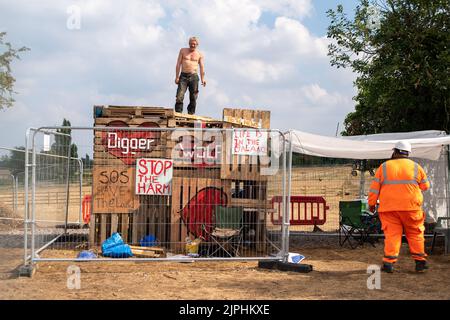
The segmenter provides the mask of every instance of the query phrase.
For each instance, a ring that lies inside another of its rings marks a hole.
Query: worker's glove
[[[369,209],[370,212],[374,213],[376,208],[375,206],[370,206]]]

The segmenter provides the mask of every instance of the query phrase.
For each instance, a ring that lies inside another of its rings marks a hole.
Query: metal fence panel
[[[67,232],[69,226],[81,229],[81,212],[82,182],[83,168],[80,159],[71,156],[71,136],[63,131],[30,129],[27,133],[27,151],[25,155],[26,166],[24,176],[25,186],[24,190],[25,196],[25,252],[30,251],[29,255],[25,254],[25,264],[34,258],[39,258],[40,253],[65,237],[70,236]]]
[[[283,219],[286,201],[286,160],[283,134],[278,131],[263,129],[227,129],[205,128],[200,125],[183,128],[161,128],[154,126],[125,127],[114,124],[110,127],[71,128],[71,139],[59,133],[68,128],[55,127],[36,130],[30,140],[29,149],[32,153],[31,188],[32,262],[77,260],[81,251],[89,251],[96,256],[95,261],[120,260],[178,261],[187,259],[226,260],[278,259],[288,256],[287,223],[273,223],[270,217],[275,214]],[[121,237],[113,250],[106,247],[113,235]],[[273,206],[273,197],[281,197],[283,205]],[[40,202],[43,193],[50,195],[45,206]],[[50,154],[59,156],[54,159],[39,154]],[[77,145],[78,157],[72,152],[75,148],[71,144]],[[120,248],[120,243],[128,245]]]
[[[339,229],[339,202],[348,200],[367,199],[370,185],[373,180],[373,176],[379,165],[386,160],[372,160],[338,159],[294,154],[290,171],[290,186],[291,202],[302,202],[299,206],[292,204],[290,212],[292,222],[289,228],[290,232],[307,233],[322,231],[328,233],[336,233]],[[431,188],[424,193],[424,203],[423,208],[427,218],[426,223],[433,223],[440,217],[449,216],[448,148],[443,148],[440,158],[436,161],[416,158],[412,159],[423,167],[431,183]],[[324,205],[319,207],[314,204],[321,201]],[[312,216],[316,212],[316,217]]]
[[[2,274],[15,274],[17,271],[17,264],[31,254],[30,253],[29,239],[25,226],[25,197],[24,186],[25,152],[24,148],[8,147],[0,147],[0,249],[1,253],[0,264],[0,269],[2,269]],[[24,245],[27,240],[28,246]]]

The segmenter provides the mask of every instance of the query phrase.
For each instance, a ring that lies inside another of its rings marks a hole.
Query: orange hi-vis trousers
[[[382,228],[385,236],[383,262],[394,263],[397,261],[401,246],[403,230],[405,234],[409,245],[411,255],[414,260],[426,260],[426,256],[424,248],[425,241],[424,234],[425,226],[424,228],[425,214],[422,210],[415,211],[400,211],[380,212],[379,216],[382,224]]]

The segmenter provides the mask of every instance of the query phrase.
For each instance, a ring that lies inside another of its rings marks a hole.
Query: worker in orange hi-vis
[[[417,272],[422,272],[428,268],[426,261],[424,231],[425,214],[422,209],[423,198],[422,191],[429,189],[430,184],[422,167],[408,158],[411,152],[411,144],[406,141],[398,141],[395,146],[391,159],[383,163],[377,170],[373,181],[370,186],[368,203],[370,209],[373,213],[378,200],[379,204],[378,211],[385,237],[384,248],[384,254],[382,271],[392,273],[400,251],[403,232],[404,230],[409,245],[411,256],[415,260]]]

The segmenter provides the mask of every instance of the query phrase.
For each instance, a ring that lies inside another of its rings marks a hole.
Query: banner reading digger
[[[159,159],[143,158],[136,161],[136,179],[135,192],[139,195],[172,195],[173,160],[167,159]]]

